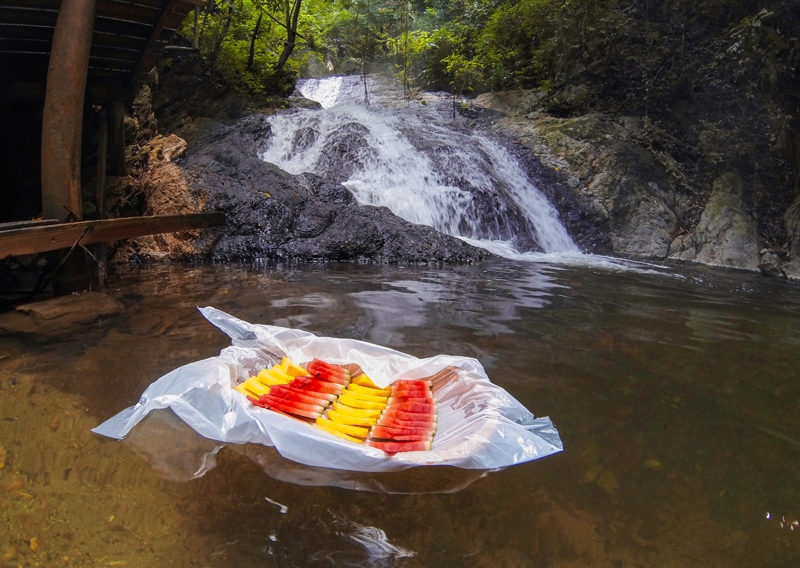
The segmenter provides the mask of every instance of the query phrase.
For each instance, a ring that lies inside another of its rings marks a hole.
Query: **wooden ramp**
[[[28,255],[93,243],[106,242],[147,235],[202,229],[224,225],[225,213],[213,212],[180,215],[135,217],[99,220],[69,223],[45,224],[0,230],[0,259],[12,256]]]

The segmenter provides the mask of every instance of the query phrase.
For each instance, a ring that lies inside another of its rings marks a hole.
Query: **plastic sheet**
[[[548,418],[536,418],[505,390],[491,383],[480,363],[473,358],[443,355],[422,359],[374,344],[355,340],[319,337],[300,330],[249,323],[211,307],[199,309],[207,319],[231,337],[233,343],[218,356],[183,366],[163,376],[147,388],[136,405],[121,412],[92,431],[102,435],[122,440],[151,410],[169,408],[199,434],[211,440],[230,443],[255,443],[275,447],[283,457],[310,466],[364,472],[390,472],[423,465],[448,465],[466,469],[491,470],[537,459],[561,451],[563,447],[557,431]],[[389,455],[378,449],[345,441],[303,422],[253,405],[233,387],[264,368],[278,364],[284,355],[301,364],[315,358],[338,364],[357,364],[378,386],[386,386],[400,379],[433,378],[433,390],[440,416],[431,451],[407,452]]]

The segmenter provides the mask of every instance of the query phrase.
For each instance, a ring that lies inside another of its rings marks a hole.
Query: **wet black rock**
[[[270,134],[270,125],[263,115],[251,115],[227,126],[213,121],[195,121],[176,132],[188,141],[187,155],[175,164],[155,164],[153,168],[178,168],[175,173],[184,177],[184,196],[175,196],[175,183],[170,187],[172,207],[179,198],[184,204],[180,211],[221,211],[226,213],[226,224],[223,228],[173,235],[168,238],[141,238],[118,251],[117,261],[145,261],[157,259],[211,259],[217,261],[285,260],[302,261],[346,261],[412,263],[438,262],[467,263],[491,257],[490,253],[428,227],[407,222],[383,207],[359,206],[349,191],[332,176],[321,177],[311,174],[292,175],[258,157]],[[346,147],[331,152],[331,160],[345,161],[348,155]],[[151,202],[155,202],[159,187],[149,189]],[[149,208],[152,214],[165,213]]]

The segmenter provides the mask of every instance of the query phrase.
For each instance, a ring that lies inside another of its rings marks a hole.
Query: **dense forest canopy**
[[[228,79],[255,91],[289,93],[297,76],[379,72],[391,75],[410,89],[443,90],[466,96],[489,90],[540,89],[544,111],[560,117],[598,111],[616,115],[647,116],[668,134],[669,149],[699,186],[709,187],[710,179],[726,169],[736,169],[751,181],[748,196],[755,214],[774,224],[777,211],[784,211],[798,186],[800,89],[797,73],[800,60],[800,3],[793,0],[369,0],[216,0],[215,9],[186,20],[182,33],[189,38],[196,32],[201,53]],[[765,227],[761,229],[776,245],[784,235],[781,226]]]

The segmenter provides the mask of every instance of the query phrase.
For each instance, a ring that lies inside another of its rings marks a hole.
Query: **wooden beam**
[[[225,223],[225,214],[220,212],[176,215],[136,217],[88,221],[0,231],[0,259],[12,256],[33,254],[71,247],[77,243],[81,245],[102,242],[106,242],[147,235],[194,230],[220,226]]]
[[[181,3],[179,0],[167,0],[161,17],[153,28],[148,39],[145,47],[142,53],[142,57],[135,69],[130,81],[130,85],[135,85],[139,75],[143,67],[143,59],[150,51],[163,30],[166,22],[171,15],[174,8]]]
[[[124,128],[125,106],[122,101],[116,100],[110,102],[108,106],[109,116],[109,165],[111,175],[118,176],[125,176],[126,170],[125,135]]]
[[[80,179],[82,122],[89,59],[94,23],[95,0],[62,0],[56,23],[48,70],[42,132],[42,196],[44,216],[66,221],[72,213],[80,218],[82,214],[81,188]]]

